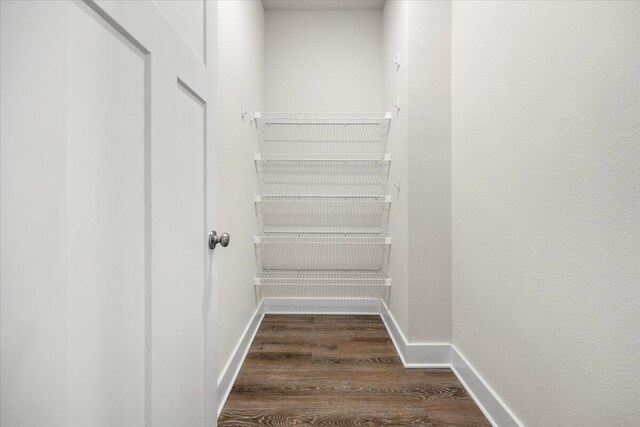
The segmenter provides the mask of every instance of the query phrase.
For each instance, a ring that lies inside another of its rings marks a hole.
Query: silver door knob
[[[208,243],[209,247],[211,250],[215,249],[216,245],[219,244],[223,247],[227,247],[229,245],[230,241],[230,237],[228,233],[222,233],[219,237],[216,232],[217,231],[211,231],[209,234]]]

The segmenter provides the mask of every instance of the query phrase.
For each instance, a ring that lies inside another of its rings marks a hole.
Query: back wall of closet
[[[297,11],[267,10],[265,14],[265,91],[266,111],[295,112],[348,112],[381,111],[382,10],[331,10]]]

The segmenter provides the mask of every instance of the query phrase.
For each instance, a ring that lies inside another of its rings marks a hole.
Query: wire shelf
[[[291,155],[261,155],[256,156],[255,162],[259,188],[262,194],[299,194],[320,195],[324,194],[345,195],[352,195],[385,194],[390,165],[390,157],[386,155],[364,155],[360,156],[350,155],[305,155],[296,157]]]
[[[290,162],[305,163],[309,162],[313,163],[317,162],[322,163],[363,163],[386,164],[391,161],[391,154],[301,154],[291,154],[281,153],[279,154],[256,154],[254,159],[258,162]]]
[[[347,269],[354,270],[378,270],[386,274],[391,246],[391,238],[381,233],[361,233],[309,232],[301,233],[291,232],[264,233],[254,238],[258,271],[298,269],[333,270]]]
[[[341,303],[347,302],[354,299],[360,299],[372,300],[381,299],[387,301],[390,293],[391,286],[352,286],[300,285],[295,286],[283,285],[271,285],[269,286],[254,286],[256,301],[259,303],[266,299],[275,299],[282,300],[291,299],[292,302],[286,304],[288,309],[294,308],[296,303],[306,299],[319,300],[330,300],[331,306],[339,307]],[[301,310],[306,309],[302,305]]]
[[[378,245],[391,245],[391,238],[381,233],[351,232],[268,232],[254,238],[254,244],[337,244],[355,244]]]
[[[265,195],[255,197],[255,201],[259,232],[350,232],[385,233],[391,206],[391,196],[359,196],[319,195],[315,196],[303,195]]]
[[[276,269],[264,271],[258,274],[254,282],[255,286],[276,286],[280,285],[285,286],[311,286],[315,285],[334,286],[390,286],[391,282],[381,271],[373,269],[341,269],[343,270],[329,269],[325,270],[313,269],[304,270],[298,269]]]
[[[256,112],[255,117],[261,153],[350,154],[379,154],[384,152],[391,119],[391,113],[264,113]]]
[[[378,203],[380,202],[391,203],[393,197],[385,195],[307,195],[270,195],[257,195],[253,197],[256,202],[274,201],[295,203],[306,202],[310,202],[314,203],[321,202],[325,203],[328,202],[334,203],[339,202],[352,202],[356,201],[362,203]]]
[[[255,118],[256,122],[264,124],[294,124],[298,125],[307,124],[319,124],[334,125],[338,124],[345,125],[363,125],[376,124],[381,126],[390,122],[392,116],[390,112],[255,112]]]

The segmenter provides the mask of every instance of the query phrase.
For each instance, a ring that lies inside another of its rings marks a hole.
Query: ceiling
[[[384,6],[385,0],[261,0],[265,10],[382,10]]]

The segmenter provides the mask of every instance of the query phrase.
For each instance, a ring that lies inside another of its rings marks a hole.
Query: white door
[[[1,292],[0,425],[5,426],[215,426],[216,386],[214,351],[214,257],[206,245],[207,230],[215,226],[212,130],[214,70],[213,37],[216,9],[201,1],[162,3],[147,2],[1,1],[1,27]]]

